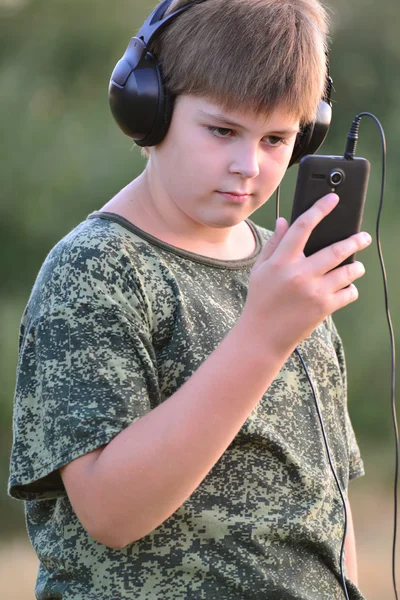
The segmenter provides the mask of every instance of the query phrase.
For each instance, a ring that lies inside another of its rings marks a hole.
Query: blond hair
[[[151,47],[160,62],[168,89],[172,95],[190,94],[204,97],[219,104],[227,110],[238,109],[252,110],[257,114],[271,111],[278,107],[283,108],[292,116],[299,119],[304,124],[314,120],[319,101],[323,95],[326,83],[327,13],[317,0],[205,0],[185,11],[172,21]],[[191,0],[175,0],[168,9],[167,15],[186,4]]]

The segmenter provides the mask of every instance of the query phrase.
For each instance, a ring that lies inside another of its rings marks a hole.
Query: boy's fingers
[[[275,230],[273,234],[267,242],[264,247],[260,256],[260,260],[263,261],[269,259],[275,251],[282,239],[286,233],[289,227],[288,223],[283,217],[277,218]]]
[[[317,275],[322,275],[330,271],[342,263],[346,259],[353,254],[368,247],[372,240],[370,235],[364,231],[339,242],[337,242],[315,253],[310,259],[313,265],[313,272]]]
[[[302,252],[313,230],[322,220],[326,216],[334,209],[340,199],[336,194],[330,193],[320,199],[310,208],[297,218],[295,222],[290,227],[285,238],[285,245],[279,250],[288,258],[297,255]]]
[[[329,288],[334,292],[341,290],[348,287],[352,282],[361,277],[365,274],[365,270],[364,266],[361,262],[355,261],[355,262],[348,264],[333,270],[329,272],[326,276],[326,280]]]
[[[358,290],[355,285],[352,283],[344,288],[339,290],[335,295],[335,300],[334,304],[332,308],[332,313],[339,309],[344,307],[349,304],[357,300],[359,295]]]

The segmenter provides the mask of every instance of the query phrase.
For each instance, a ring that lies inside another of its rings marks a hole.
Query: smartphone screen
[[[309,155],[300,160],[291,220],[291,224],[320,198],[331,192],[336,193],[340,199],[338,205],[316,227],[311,234],[304,251],[305,255],[308,256],[336,242],[347,238],[360,231],[368,184],[370,169],[370,164],[366,159],[359,157],[352,159],[346,159],[340,156]],[[354,261],[354,254],[341,264],[345,264]]]

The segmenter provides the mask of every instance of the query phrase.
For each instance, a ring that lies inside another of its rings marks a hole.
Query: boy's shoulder
[[[129,231],[114,220],[102,217],[101,211],[90,215],[62,238],[50,251],[44,263],[56,263],[60,265],[78,266],[90,257],[93,260],[108,262],[118,261],[122,255],[129,252],[138,245],[147,243],[133,232]],[[140,253],[135,253],[138,258]]]
[[[88,217],[67,234],[50,250],[41,267],[34,283],[28,304],[29,313],[36,318],[47,313],[79,303],[92,303],[108,300],[111,304],[113,299],[132,295],[132,290],[140,288],[136,284],[151,267],[155,268],[155,262],[151,245],[117,223],[106,219],[97,218],[95,214]]]

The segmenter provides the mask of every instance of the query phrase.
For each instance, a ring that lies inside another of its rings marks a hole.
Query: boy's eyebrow
[[[199,114],[203,117],[209,119],[215,120],[222,124],[240,129],[246,129],[241,125],[233,121],[229,120],[226,116],[220,113],[208,113],[202,110],[198,110]],[[273,130],[273,132],[271,133],[281,136],[289,135],[293,135],[299,133],[299,128],[289,128],[282,130]]]

